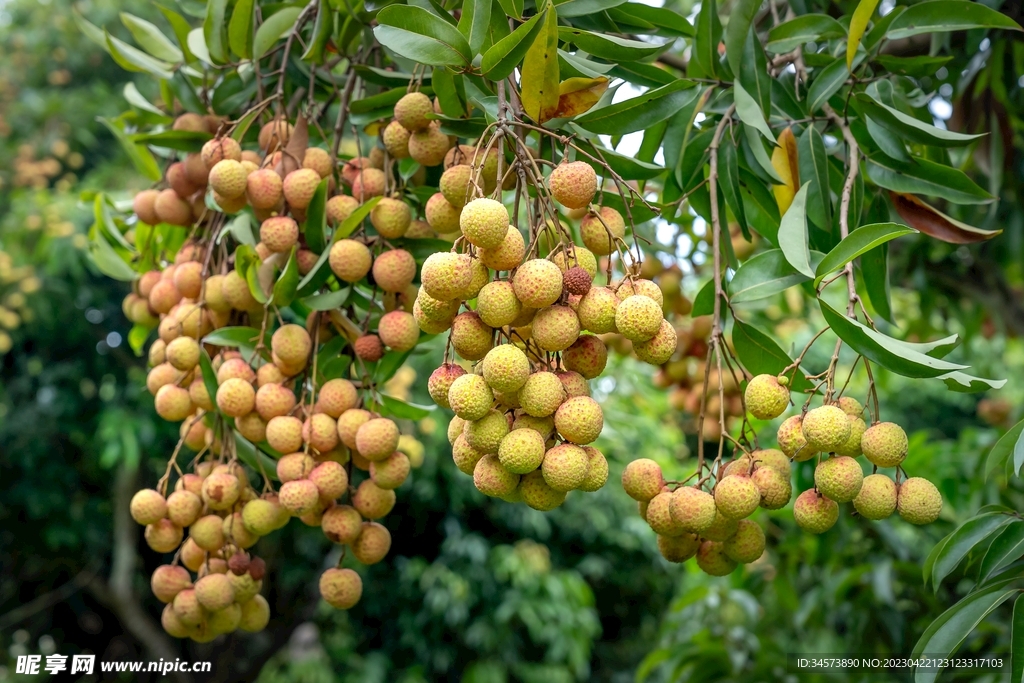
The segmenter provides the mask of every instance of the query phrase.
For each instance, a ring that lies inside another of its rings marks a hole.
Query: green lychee
[[[373,263],[372,255],[366,245],[361,242],[351,239],[341,239],[331,245],[329,255],[329,264],[332,271],[342,281],[351,283],[356,282],[364,278],[370,270]]]
[[[863,435],[867,428],[865,421],[860,417],[848,414],[851,430],[850,436],[845,443],[837,448],[835,452],[838,455],[856,457],[862,454],[861,441]]]
[[[938,490],[932,482],[920,477],[913,477],[905,480],[899,486],[897,497],[897,509],[901,518],[910,523],[917,525],[929,524],[937,519],[941,511],[942,505],[942,499]]]
[[[777,433],[777,440],[780,448],[786,456],[797,462],[806,461],[815,455],[816,451],[808,445],[802,430],[803,415],[794,415],[784,421],[780,426]]]
[[[790,392],[788,388],[780,385],[776,376],[765,374],[761,374],[752,378],[748,383],[744,393],[746,406],[753,416],[759,419],[768,420],[778,417],[788,408],[790,400]]]
[[[588,457],[587,473],[583,481],[579,486],[578,489],[585,492],[593,492],[598,490],[604,486],[607,482],[609,471],[608,463],[603,453],[596,448],[588,445],[583,447]]]
[[[358,603],[362,595],[362,579],[354,570],[347,568],[330,568],[321,575],[319,582],[319,591],[324,600],[333,607],[340,609],[350,609]]]
[[[737,562],[725,554],[724,543],[707,540],[700,544],[696,557],[699,568],[707,574],[714,576],[724,576],[730,574],[738,566]]]
[[[794,519],[800,528],[814,534],[821,534],[830,529],[838,519],[838,503],[822,495],[813,489],[809,489],[798,496],[794,504]]]
[[[451,205],[441,192],[437,192],[428,199],[424,209],[424,215],[431,228],[443,235],[459,231],[461,209]]]
[[[731,538],[723,542],[722,547],[724,554],[734,561],[743,564],[748,564],[760,558],[764,552],[766,543],[764,533],[760,526],[753,521],[744,519],[739,521],[737,531]]]
[[[687,533],[677,537],[657,536],[657,544],[659,552],[665,560],[674,563],[681,563],[687,561],[695,555],[700,545],[699,539],[693,534]]]
[[[488,351],[482,362],[483,376],[488,386],[493,390],[499,392],[516,392],[526,383],[530,376],[530,365],[528,357],[520,348],[512,344],[502,344]]]
[[[566,398],[564,387],[556,375],[550,372],[537,372],[530,375],[519,391],[519,401],[524,411],[528,414],[535,417],[545,417],[553,415]]]
[[[412,221],[412,215],[409,205],[402,200],[388,197],[383,197],[371,211],[370,216],[371,223],[379,235],[387,239],[398,239],[405,235]]]
[[[485,266],[496,271],[510,271],[522,264],[525,253],[525,241],[521,233],[516,227],[509,225],[501,244],[495,248],[487,249],[482,249],[478,252],[478,256]]]
[[[661,327],[664,317],[661,305],[651,298],[644,295],[632,295],[621,301],[616,310],[615,319],[615,324],[618,331],[629,340],[635,342],[645,342],[655,336]]]
[[[563,283],[562,274],[557,265],[545,259],[533,259],[522,264],[516,271],[513,281],[514,289],[517,297],[524,306],[539,309],[553,304],[562,295]]]
[[[573,444],[582,445],[592,443],[600,434],[603,428],[604,421],[603,412],[600,405],[593,399],[588,396],[574,396],[566,399],[555,412],[554,419],[556,429],[565,440]]]
[[[452,410],[461,418],[472,421],[480,419],[486,415],[490,410],[494,400],[492,391],[483,377],[473,374],[466,374],[455,379],[449,390],[448,399]]]
[[[456,316],[452,323],[451,339],[452,345],[459,356],[467,360],[482,360],[492,348],[493,329],[485,324],[476,311],[466,311]]]
[[[739,474],[721,479],[715,486],[714,495],[716,506],[719,512],[725,516],[738,520],[747,517],[753,513],[761,502],[761,493],[750,477]]]
[[[497,454],[499,446],[502,441],[509,432],[509,425],[506,416],[500,411],[493,409],[478,420],[469,422],[466,426],[464,432],[467,442],[476,450],[485,454]]]
[[[480,459],[475,466],[473,474],[474,484],[479,491],[491,497],[500,497],[507,496],[519,486],[519,475],[513,473],[504,468],[496,455],[489,454]]]
[[[860,516],[870,520],[881,520],[890,516],[897,507],[897,487],[891,478],[883,474],[876,473],[864,477],[862,486],[857,496],[853,501],[854,506]]]
[[[860,464],[853,458],[846,456],[835,456],[821,462],[816,466],[814,474],[815,484],[819,492],[838,503],[843,503],[851,501],[856,497],[860,490],[863,482],[863,473]]]
[[[433,113],[433,105],[428,96],[419,92],[411,92],[399,99],[394,108],[395,121],[408,131],[413,132],[425,129],[429,126],[432,120],[428,116]]]
[[[606,287],[592,287],[582,298],[577,305],[576,312],[582,328],[596,334],[616,332],[615,321],[616,311],[620,301],[614,292]]]
[[[384,292],[403,293],[408,289],[416,275],[417,269],[415,260],[411,253],[403,249],[393,249],[382,252],[374,261],[372,268],[373,279]]]
[[[554,489],[546,483],[543,472],[539,469],[522,476],[518,489],[521,494],[523,502],[531,508],[542,511],[549,511],[555,509],[563,503],[566,497],[566,493]]]
[[[645,518],[651,527],[657,534],[670,537],[680,536],[688,532],[671,514],[671,506],[673,499],[673,493],[668,491],[662,491],[649,501]]]
[[[478,451],[471,446],[469,444],[464,433],[460,433],[456,438],[452,445],[452,450],[453,460],[459,470],[465,474],[473,475],[477,463],[483,458],[485,454]]]
[[[522,308],[521,304],[515,294],[513,285],[507,281],[494,281],[486,284],[478,294],[477,303],[477,311],[484,323],[493,328],[503,327],[512,323],[520,315]]]
[[[626,493],[634,500],[647,502],[660,492],[665,483],[660,466],[653,459],[641,458],[631,461],[624,469],[622,475],[622,486]]]
[[[581,447],[566,443],[550,448],[545,455],[541,467],[545,482],[553,489],[557,491],[568,491],[578,488],[585,478],[589,461],[586,453]]]
[[[468,241],[475,246],[486,249],[494,249],[500,247],[504,242],[509,228],[509,212],[501,202],[487,198],[477,198],[465,205],[460,216],[460,229]]]
[[[905,431],[897,424],[890,422],[882,422],[872,426],[865,431],[861,438],[861,448],[866,458],[874,465],[885,468],[897,466],[905,459],[908,449],[908,439]]]
[[[700,533],[709,527],[714,520],[716,513],[716,507],[714,498],[711,494],[692,486],[684,486],[676,489],[672,495],[671,513],[673,518],[680,527],[690,532]]]
[[[751,480],[757,487],[761,496],[760,506],[769,510],[780,509],[789,503],[792,493],[792,486],[788,477],[783,475],[774,468],[765,466],[755,470],[751,476]]]
[[[678,340],[678,335],[673,325],[664,319],[658,331],[652,338],[645,342],[634,342],[633,347],[634,352],[638,359],[651,365],[661,365],[669,361],[676,351]]]
[[[532,337],[534,341],[542,350],[552,352],[562,351],[570,347],[579,337],[580,325],[576,314],[570,307],[553,305],[543,308],[537,312],[532,325]]]
[[[625,236],[625,222],[622,215],[615,209],[611,207],[601,207],[598,213],[591,212],[584,216],[580,224],[580,235],[585,246],[596,255],[609,255],[616,251],[616,240],[622,240]]]
[[[809,447],[817,451],[826,452],[833,452],[844,444],[849,439],[851,430],[850,423],[847,415],[839,407],[832,405],[825,405],[807,412],[803,419],[802,426],[802,431]]]

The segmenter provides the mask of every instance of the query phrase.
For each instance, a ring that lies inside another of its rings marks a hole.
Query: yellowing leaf
[[[559,97],[557,106],[552,112],[543,112],[543,119],[574,117],[587,111],[597,103],[608,87],[609,81],[607,77],[601,76],[594,78],[573,77],[562,81],[559,86]]]
[[[537,122],[542,123],[551,117],[544,114],[556,111],[559,103],[559,69],[557,53],[558,35],[557,17],[554,8],[550,7],[543,24],[525,57],[521,74],[521,99],[525,113]]]
[[[800,186],[797,143],[791,128],[785,128],[778,137],[778,146],[774,148],[771,159],[772,166],[783,181],[783,185],[773,185],[773,190],[780,211],[780,215],[784,215],[792,203],[795,195]]]
[[[878,4],[879,0],[860,0],[860,1],[851,19],[849,30],[847,46],[847,69],[852,72],[853,64],[857,50],[862,38]]]

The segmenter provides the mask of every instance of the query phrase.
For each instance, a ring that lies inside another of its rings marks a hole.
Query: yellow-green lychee
[[[748,383],[744,393],[746,407],[754,417],[764,420],[774,419],[782,414],[788,408],[790,400],[790,393],[789,388],[779,384],[777,377],[767,374],[761,374],[753,377]]]
[[[347,568],[330,568],[321,575],[319,582],[319,589],[321,596],[328,604],[338,609],[349,609],[355,606],[361,598],[363,590],[361,577],[354,570]]]
[[[766,543],[764,533],[760,526],[753,521],[744,519],[739,521],[737,531],[731,538],[723,542],[722,549],[726,556],[736,562],[743,564],[748,564],[759,559],[764,552]]]
[[[471,244],[480,248],[491,249],[497,248],[503,244],[509,227],[509,212],[501,202],[487,198],[477,198],[465,205],[460,216],[460,226],[462,233]]]
[[[794,415],[784,421],[780,426],[777,432],[777,441],[782,452],[791,459],[797,462],[805,461],[814,456],[817,451],[808,445],[802,430],[803,415]]]
[[[689,532],[671,515],[671,505],[673,498],[672,492],[662,491],[649,501],[645,518],[652,529],[659,535],[671,537],[680,536]]]
[[[716,506],[715,516],[712,522],[700,535],[702,538],[713,541],[722,542],[726,541],[734,535],[738,528],[738,520],[727,517],[719,512]]]
[[[481,249],[478,253],[479,258],[485,266],[496,271],[509,271],[522,264],[525,253],[525,242],[521,232],[515,226],[509,225],[507,229],[501,244],[494,248],[486,249]]]
[[[519,401],[524,411],[528,414],[535,417],[545,417],[554,414],[566,397],[564,386],[554,373],[542,371],[530,375],[519,391]]]
[[[434,299],[441,301],[449,301],[455,299],[469,287],[473,277],[471,260],[469,256],[452,252],[437,252],[427,257],[422,267],[421,274],[421,279],[423,290]]]
[[[865,421],[860,417],[848,414],[851,430],[850,435],[846,442],[835,450],[836,454],[845,456],[856,457],[862,454],[861,441],[863,435],[867,428]]]
[[[246,191],[248,173],[241,163],[232,159],[225,159],[218,162],[210,169],[209,184],[212,189],[225,198],[230,199],[241,197]]]
[[[373,418],[361,425],[356,431],[355,440],[356,449],[366,459],[372,461],[381,460],[391,455],[397,448],[399,436],[399,429],[395,422],[388,418]]]
[[[412,465],[409,457],[401,451],[397,451],[383,460],[370,463],[370,473],[371,479],[380,489],[396,489],[402,485],[408,476]]]
[[[472,275],[469,284],[457,297],[463,300],[470,300],[476,298],[483,287],[489,282],[490,276],[488,269],[484,265],[478,258],[471,258],[470,263],[471,271]]]
[[[580,335],[576,340],[563,354],[563,363],[567,369],[579,373],[584,379],[594,379],[602,373],[606,365],[608,354],[607,347],[601,339],[593,335]]]
[[[833,452],[849,439],[851,428],[848,416],[839,407],[832,405],[825,405],[807,412],[804,416],[801,428],[808,447],[817,451],[826,452]]]
[[[532,338],[542,350],[552,352],[562,351],[570,347],[579,337],[580,327],[579,321],[574,311],[569,306],[556,306],[544,307],[536,313],[532,326]]]
[[[761,498],[760,506],[769,510],[780,509],[789,503],[792,493],[792,486],[788,477],[784,475],[774,467],[764,466],[756,469],[750,477],[759,490]]]
[[[555,373],[561,381],[566,392],[566,397],[569,398],[580,396],[590,396],[590,389],[586,379],[580,373],[573,371],[559,371]]]
[[[655,336],[661,327],[664,317],[661,305],[651,298],[644,295],[632,295],[621,301],[616,310],[615,319],[615,325],[620,334],[634,342],[645,342]]]
[[[682,563],[694,557],[700,545],[699,539],[693,534],[687,533],[677,537],[657,536],[657,544],[659,552],[665,560],[674,563]]]
[[[396,495],[393,490],[380,488],[370,479],[365,479],[357,488],[355,493],[352,497],[352,505],[364,518],[373,520],[383,518],[393,509],[396,501]]]
[[[280,518],[280,506],[269,500],[259,498],[247,502],[242,510],[242,522],[246,529],[258,536],[265,536],[274,531]]]
[[[468,422],[464,432],[467,442],[476,450],[485,454],[497,454],[500,443],[509,432],[509,425],[505,415],[500,411],[492,409],[483,417],[478,420]]]
[[[577,305],[576,312],[583,329],[598,334],[616,332],[615,321],[616,311],[620,301],[614,292],[606,287],[592,287],[582,298]]]
[[[604,421],[602,407],[593,399],[588,396],[576,396],[568,398],[559,406],[554,416],[555,426],[560,435],[567,441],[573,444],[580,445],[588,444],[597,439],[603,428]]]
[[[510,494],[518,487],[520,477],[504,468],[496,454],[487,454],[476,463],[473,473],[474,484],[480,492],[492,497],[502,497]]]
[[[814,476],[815,484],[819,492],[838,503],[843,503],[851,501],[856,497],[860,490],[863,482],[863,472],[859,463],[854,459],[848,456],[834,456],[819,463],[815,469]]]
[[[822,495],[814,489],[810,489],[800,494],[795,501],[793,510],[794,518],[800,528],[814,534],[821,534],[830,529],[838,519],[838,503]]]
[[[665,483],[660,466],[653,459],[641,458],[631,461],[624,469],[622,475],[622,485],[627,495],[638,501],[647,502],[660,492]]]
[[[553,170],[548,179],[548,188],[556,202],[570,209],[581,209],[589,205],[597,191],[597,175],[593,168],[587,163],[579,161],[558,164]]]
[[[625,222],[622,216],[615,208],[602,206],[598,213],[587,213],[580,222],[580,235],[585,246],[596,255],[609,255],[616,251],[616,241],[625,238]]]
[[[358,200],[354,197],[342,194],[338,194],[330,198],[326,204],[326,213],[328,225],[337,226],[344,222],[360,205]]]
[[[515,294],[514,287],[510,282],[497,280],[484,285],[477,297],[477,311],[484,323],[493,328],[503,327],[512,323],[520,314],[522,309],[521,304]]]
[[[410,157],[423,166],[430,167],[440,165],[443,161],[444,157],[450,146],[449,138],[438,127],[431,125],[424,129],[412,133],[409,140],[408,147]]]
[[[676,489],[672,494],[671,513],[673,518],[680,527],[689,532],[700,533],[709,527],[714,520],[716,513],[716,507],[714,498],[711,494],[692,486],[683,486]]]
[[[455,379],[452,383],[448,393],[448,398],[451,409],[461,418],[471,421],[481,419],[489,412],[494,401],[493,392],[483,377],[475,374],[466,374]]]
[[[228,577],[224,574],[213,573],[202,577],[194,585],[195,596],[201,606],[210,611],[214,611],[226,608],[234,602],[234,590]]]
[[[289,366],[296,366],[303,367],[307,361],[312,347],[312,341],[309,334],[305,328],[296,324],[286,324],[277,329],[271,337],[271,347],[274,354]]]
[[[370,271],[373,261],[372,255],[366,245],[361,242],[351,239],[341,239],[330,246],[329,264],[332,271],[338,278],[346,282],[356,282],[362,279]]]
[[[839,398],[836,405],[846,413],[851,416],[857,418],[862,418],[864,414],[864,406],[857,400],[851,397],[845,396]]]
[[[761,502],[761,494],[755,483],[749,477],[742,474],[738,474],[721,479],[715,486],[714,495],[717,509],[722,514],[733,519],[742,519],[753,513]]]
[[[476,464],[483,458],[485,454],[478,451],[471,446],[469,444],[464,433],[460,432],[452,444],[452,452],[453,460],[457,468],[462,472],[471,476],[473,475]]]
[[[556,490],[547,484],[541,470],[537,469],[521,477],[518,489],[525,504],[532,509],[543,511],[550,511],[560,506],[566,498],[566,492]]]
[[[425,129],[429,126],[432,120],[427,117],[433,113],[433,105],[428,96],[419,92],[411,92],[399,99],[394,108],[395,121],[408,131],[413,132]]]
[[[396,120],[392,120],[384,129],[382,136],[382,140],[385,148],[391,157],[398,160],[408,158],[409,155],[408,144],[410,136],[410,131],[403,126]]]
[[[485,357],[492,347],[493,330],[482,321],[478,313],[474,311],[467,311],[456,316],[452,323],[451,342],[457,354],[467,360],[479,360]]]
[[[474,191],[472,180],[472,170],[468,164],[457,164],[446,169],[440,178],[438,186],[440,191],[452,206],[458,208],[465,207]]]
[[[240,604],[241,612],[238,628],[243,631],[254,633],[259,632],[265,629],[269,622],[270,616],[270,610],[269,605],[265,598],[259,594],[247,601]]]
[[[284,197],[291,209],[303,209],[307,208],[321,181],[321,177],[318,172],[310,168],[301,168],[288,173],[284,178],[282,188]]]
[[[443,235],[460,231],[460,219],[461,209],[452,205],[441,192],[437,192],[428,199],[424,209],[424,215],[431,228]]]
[[[300,449],[302,445],[302,421],[292,416],[277,416],[267,422],[265,429],[265,437],[269,444],[276,450],[283,453],[291,453]]]
[[[373,279],[380,288],[386,292],[400,293],[406,291],[415,277],[417,269],[415,260],[411,253],[403,249],[391,249],[381,253],[373,262],[372,271]]]
[[[153,489],[143,489],[134,494],[130,502],[130,513],[133,519],[141,525],[153,524],[167,515],[167,502],[162,494]]]
[[[363,564],[372,565],[384,559],[391,547],[391,535],[387,528],[376,522],[364,522],[362,530],[351,546],[354,556]]]
[[[509,432],[501,441],[498,451],[498,459],[507,470],[515,474],[526,474],[535,470],[540,466],[545,454],[545,440],[542,434],[532,429],[521,428]]]
[[[713,576],[726,576],[736,569],[738,563],[725,554],[723,542],[705,540],[700,546],[696,555],[698,567],[707,574]]]
[[[935,521],[941,512],[942,500],[940,493],[933,483],[921,477],[911,477],[902,482],[899,486],[897,496],[897,511],[903,520],[916,525],[928,524]]]
[[[578,488],[587,475],[588,459],[586,452],[578,446],[567,443],[563,443],[548,450],[541,465],[541,469],[545,482],[553,489],[557,491],[568,491]]]
[[[557,265],[545,259],[532,259],[519,266],[513,279],[513,284],[517,298],[527,307],[539,309],[553,304],[562,295],[563,283],[562,274]]]
[[[897,486],[888,475],[876,473],[864,477],[860,491],[853,501],[854,506],[860,516],[870,520],[880,520],[889,517],[897,507]]]
[[[586,492],[593,492],[598,490],[606,484],[609,474],[609,468],[607,460],[602,452],[592,446],[587,445],[583,447],[588,457],[587,473],[583,481],[578,487],[579,490]]]
[[[401,200],[384,196],[370,212],[370,221],[378,234],[386,239],[396,239],[404,236],[412,221],[412,214],[409,205]]]
[[[890,422],[881,422],[871,426],[862,435],[860,445],[864,455],[872,464],[882,468],[894,467],[900,464],[906,456],[908,449],[908,439],[905,431],[897,424]]]
[[[466,370],[456,364],[446,363],[434,370],[428,379],[428,392],[433,400],[440,406],[446,408],[450,408],[450,404],[448,400],[448,392],[454,380],[466,374]]]
[[[650,339],[645,342],[633,342],[633,350],[638,359],[651,365],[661,365],[669,361],[676,351],[678,342],[678,335],[673,325],[667,321],[663,320],[657,333]]]
[[[325,511],[321,519],[321,528],[325,536],[334,543],[341,544],[350,544],[355,541],[362,530],[362,517],[356,509],[348,505],[336,505]]]
[[[516,392],[525,384],[530,375],[530,365],[528,357],[520,348],[512,344],[502,344],[488,351],[482,362],[483,377],[492,390],[499,392]]]
[[[594,254],[584,247],[574,246],[570,246],[565,249],[557,252],[551,256],[551,260],[563,274],[575,267],[581,267],[593,280],[597,275],[597,260]]]

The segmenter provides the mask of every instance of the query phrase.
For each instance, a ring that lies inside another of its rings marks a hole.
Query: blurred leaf
[[[995,534],[979,566],[977,587],[981,587],[985,582],[1001,569],[1018,560],[1024,553],[1024,521],[1011,518],[1011,521]]]
[[[691,59],[697,73],[691,75],[699,76],[704,75],[712,77],[717,76],[719,61],[718,46],[721,38],[722,30],[720,20],[718,16],[716,0],[707,0],[700,3],[700,10],[697,17]]]
[[[865,288],[871,304],[877,313],[884,319],[892,323],[894,322],[890,293],[890,283],[888,263],[888,245],[883,245],[877,249],[871,250],[860,256],[860,263]]]
[[[770,142],[774,144],[776,140],[767,123],[765,115],[757,101],[745,89],[740,83],[735,83],[733,89],[737,115],[744,124],[760,132]]]
[[[265,453],[243,437],[236,431],[234,431],[235,445],[235,450],[238,457],[243,462],[257,472],[273,481],[279,481],[276,470],[276,462]]]
[[[637,2],[626,2],[615,6],[607,13],[617,22],[626,19],[633,21],[643,21],[653,26],[661,33],[669,35],[692,37],[694,33],[693,25],[680,13],[670,8],[653,6]]]
[[[931,76],[939,69],[949,63],[954,58],[950,56],[918,56],[906,57],[891,55],[878,55],[875,59],[887,71],[892,73],[917,77]]]
[[[293,247],[288,259],[280,275],[274,285],[271,300],[272,305],[280,307],[288,306],[295,298],[299,281],[299,277],[296,253],[297,247]]]
[[[815,288],[819,285],[826,275],[840,269],[850,262],[862,255],[892,240],[904,235],[915,233],[913,229],[894,223],[877,223],[862,226],[854,230],[831,251],[824,258],[818,265],[815,272]]]
[[[219,383],[209,355],[206,350],[201,348],[199,362],[200,369],[203,382],[209,397],[215,404],[215,398],[219,387]],[[248,341],[245,345],[240,344],[236,345],[240,347],[249,345]],[[254,339],[259,335],[258,331],[255,331]],[[204,343],[215,344],[204,339]],[[238,330],[244,328],[234,328]]]
[[[600,13],[611,8],[619,6],[623,4],[626,0],[557,0],[553,3],[557,11],[558,17],[565,19],[575,17],[583,17]]]
[[[809,42],[815,42],[843,37],[846,29],[835,19],[825,14],[804,14],[793,19],[779,24],[771,29],[768,34],[768,41],[765,46],[767,50],[776,54],[782,54],[787,53]]]
[[[92,261],[101,272],[114,279],[127,282],[134,281],[138,276],[131,266],[122,259],[105,238],[98,234],[89,241],[89,254]]]
[[[469,45],[456,28],[437,16],[419,7],[394,5],[383,8],[377,15],[378,24],[373,30],[375,36],[380,43],[397,54],[413,61],[432,66],[464,66],[472,62],[472,52]]]
[[[830,188],[828,178],[828,168],[829,164],[822,134],[815,126],[809,125],[799,139],[797,145],[797,153],[799,176],[803,181],[809,183],[807,201],[807,216],[810,221],[822,229],[830,229],[832,222],[832,212]]]
[[[299,16],[302,12],[302,8],[294,7],[284,7],[265,19],[256,31],[252,46],[252,60],[259,60],[282,38],[293,29]]]
[[[1024,605],[1019,594],[1014,603],[1011,625],[1011,642],[1010,646],[1011,668],[1011,681],[1018,683],[1024,679]]]
[[[187,45],[189,50],[199,59],[207,64],[214,64],[213,58],[210,54],[202,28],[197,28],[190,31],[187,37]]]
[[[419,420],[427,417],[436,410],[437,405],[422,405],[414,404],[386,395],[380,395],[382,413],[383,415],[401,419]]]
[[[255,20],[255,0],[237,0],[232,11],[228,27],[228,41],[232,52],[242,59],[251,59],[253,54],[253,28]]]
[[[949,389],[955,391],[962,393],[978,393],[1000,389],[1006,384],[1006,380],[993,380],[971,376],[961,372],[951,372],[938,376],[938,379],[942,380]]]
[[[184,61],[183,52],[171,41],[166,37],[158,27],[146,20],[122,11],[120,18],[135,40],[144,50],[154,57],[161,60],[174,63]]]
[[[931,575],[930,580],[933,590],[937,592],[942,582],[976,546],[979,546],[995,532],[1011,522],[1013,518],[1005,514],[992,512],[976,516],[966,521],[944,539],[931,564]]]
[[[713,279],[705,283],[694,298],[691,313],[691,317],[695,318],[698,317],[713,314],[715,295],[715,291],[714,280]]]
[[[228,51],[225,42],[225,20],[229,0],[208,0],[202,29],[202,33],[209,57],[217,64],[222,64],[228,62]],[[193,49],[195,53],[200,54]]]
[[[324,311],[336,309],[343,305],[347,301],[352,290],[350,286],[339,290],[313,295],[300,300],[303,305],[315,311]]]
[[[128,139],[137,144],[146,144],[158,147],[190,152],[198,152],[204,143],[214,136],[206,132],[177,130],[165,130],[159,132],[131,134]]]
[[[234,326],[220,328],[203,337],[203,342],[209,345],[234,347],[255,345],[260,335],[260,330],[252,327],[245,327]]]
[[[811,278],[797,271],[787,260],[781,249],[772,249],[755,255],[742,264],[730,282],[730,301],[735,304],[757,300],[776,294]],[[814,251],[811,257],[811,263],[823,257],[820,253]]]
[[[617,62],[639,60],[655,54],[662,50],[660,46],[638,41],[621,38],[606,34],[601,34],[570,27],[559,27],[557,38],[565,42],[571,43],[593,56]],[[552,16],[546,21],[550,22],[556,17]]]
[[[323,178],[317,188],[307,207],[304,233],[307,247],[316,254],[320,254],[326,247],[326,208],[328,188],[332,178]]]
[[[1021,27],[1014,21],[1005,15],[980,3],[966,0],[929,0],[909,7],[890,24],[887,34],[887,39],[896,40],[922,34],[967,30],[977,28],[986,28],[1007,29],[1020,31]]]
[[[932,207],[912,195],[890,191],[890,197],[896,210],[906,223],[921,232],[941,241],[953,244],[970,244],[989,240],[1002,233],[1002,229],[989,231],[979,229],[956,220]]]
[[[324,54],[334,31],[334,19],[335,15],[331,10],[329,0],[319,0],[318,7],[311,36],[306,49],[301,56],[302,60],[318,64],[324,62]]]
[[[157,7],[171,26],[184,58],[188,62],[194,62],[196,58],[192,53],[188,45],[188,37],[192,28],[187,19],[171,9],[158,4]]]
[[[108,50],[113,59],[123,68],[129,71],[142,72],[148,73],[159,78],[168,79],[173,76],[173,65],[157,59],[114,37],[104,31]]]
[[[134,324],[127,335],[129,346],[137,357],[142,357],[145,350],[146,341],[154,328],[136,324]]]
[[[1003,468],[1003,464],[1007,462],[1012,454],[1014,464],[1024,457],[1024,423],[1024,419],[1013,426],[994,444],[987,457],[985,468],[986,475],[990,475],[994,470]],[[1020,467],[1015,467],[1013,472],[1019,472]]]

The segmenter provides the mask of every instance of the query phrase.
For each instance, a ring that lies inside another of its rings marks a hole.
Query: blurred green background
[[[927,624],[973,585],[968,571],[934,591],[922,585],[921,564],[938,539],[985,504],[1000,503],[1024,510],[1020,481],[983,475],[985,451],[1020,412],[1024,358],[1020,340],[1006,331],[1020,329],[1022,212],[1016,200],[1000,204],[1005,236],[977,249],[911,243],[893,256],[901,323],[926,335],[950,325],[968,340],[955,354],[972,362],[982,375],[1011,378],[1006,389],[989,396],[950,393],[942,384],[880,376],[884,415],[912,433],[907,469],[936,481],[946,501],[940,522],[920,529],[897,519],[871,524],[845,517],[822,538],[799,533],[789,512],[760,513],[770,545],[762,560],[725,578],[708,578],[691,563],[671,566],[657,554],[654,535],[616,482],[623,466],[637,456],[661,461],[668,479],[686,476],[695,444],[646,366],[620,358],[595,388],[605,407],[606,427],[599,445],[612,463],[611,483],[595,495],[571,496],[563,507],[547,514],[485,498],[451,462],[443,411],[417,425],[405,424],[425,445],[424,463],[399,492],[399,504],[387,520],[394,542],[389,559],[365,570],[367,589],[358,607],[343,613],[318,603],[315,577],[337,558],[321,532],[298,524],[259,543],[270,572],[264,591],[273,609],[268,630],[209,646],[173,642],[159,631],[157,604],[145,580],[158,561],[125,511],[133,490],[156,479],[177,437],[176,429],[158,419],[144,387],[144,363],[127,348],[128,324],[119,308],[127,287],[100,276],[86,259],[84,233],[92,214],[81,193],[103,188],[128,194],[145,186],[96,116],[114,116],[124,108],[121,90],[130,77],[75,29],[66,0],[9,0],[0,9],[0,487],[0,681],[30,680],[13,673],[16,655],[93,652],[101,659],[213,659],[213,680],[271,683],[462,681],[476,683],[590,681],[776,681],[820,679],[788,673],[785,653],[908,654]],[[1009,606],[1005,606],[973,633],[961,652],[1009,653]],[[818,328],[799,309],[771,307],[757,314],[800,347]],[[427,352],[398,377],[416,403],[429,403],[424,381],[439,354]],[[1006,276],[981,301],[967,272],[987,264]],[[121,0],[90,0],[87,9],[92,22],[114,26]],[[830,675],[819,680],[882,680],[876,673]],[[1006,174],[1004,197],[1016,197],[1017,172]],[[814,366],[828,361],[811,353]]]

